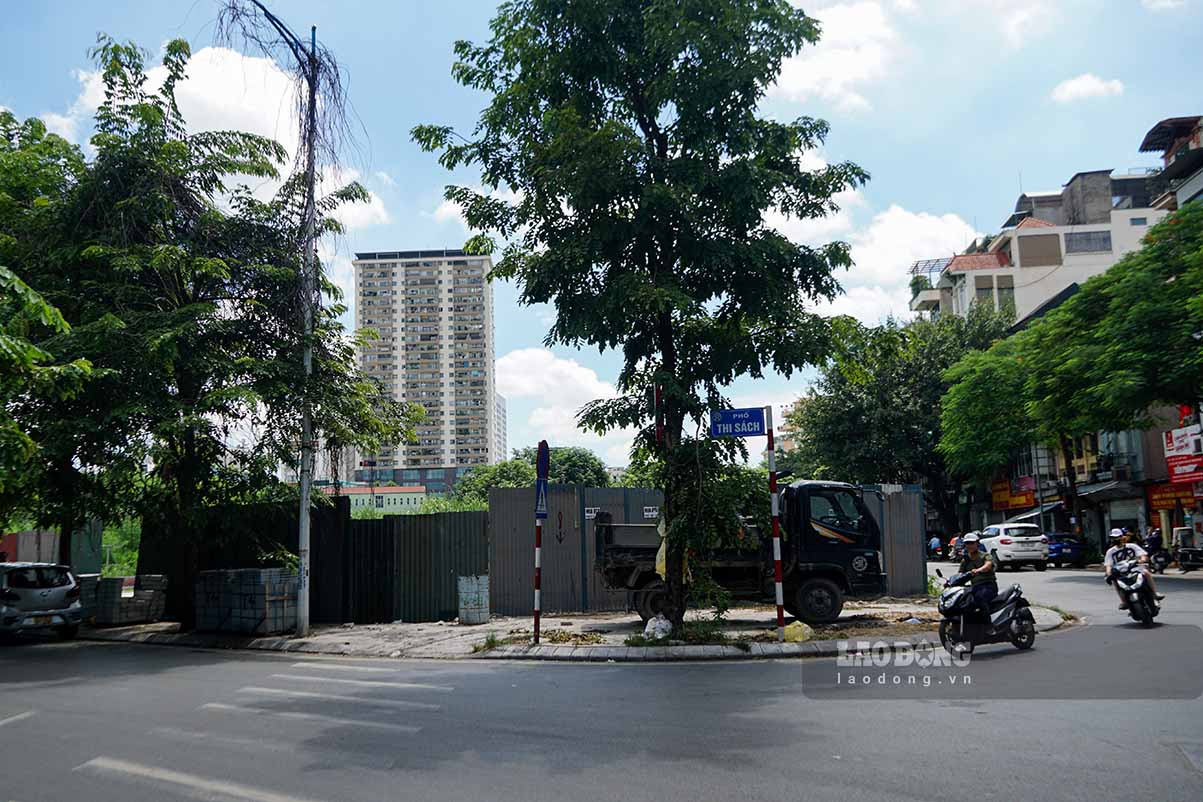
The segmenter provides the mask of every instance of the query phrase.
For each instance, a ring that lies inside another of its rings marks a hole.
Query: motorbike
[[[1160,610],[1153,591],[1140,568],[1139,562],[1134,559],[1127,559],[1116,563],[1109,579],[1116,583],[1128,603],[1128,611],[1131,618],[1147,628],[1153,626],[1153,620]]]
[[[1150,570],[1158,574],[1164,574],[1166,570],[1173,561],[1174,557],[1168,550],[1163,548],[1149,552],[1149,562]]]
[[[1020,585],[1014,584],[997,595],[984,610],[975,602],[969,586],[971,575],[967,572],[956,574],[945,581],[945,589],[941,594],[938,604],[938,610],[944,618],[939,625],[940,644],[951,654],[969,655],[977,645],[1010,642],[1018,649],[1025,650],[1033,646],[1036,633],[1034,618]],[[937,576],[943,579],[943,574],[937,570]]]

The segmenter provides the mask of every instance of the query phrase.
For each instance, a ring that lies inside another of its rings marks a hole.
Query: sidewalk
[[[178,624],[163,623],[114,628],[84,628],[80,633],[81,639],[220,649],[238,649],[360,657],[642,662],[674,660],[755,659],[833,656],[842,640],[868,640],[906,643],[935,642],[938,616],[928,600],[895,600],[849,605],[838,623],[821,631],[840,634],[841,638],[782,644],[775,641],[775,613],[772,608],[737,608],[729,612],[721,632],[737,644],[711,645],[626,646],[624,640],[643,631],[638,617],[628,613],[545,615],[542,628],[543,644],[530,645],[530,619],[495,616],[488,624],[469,627],[450,622],[325,626],[314,628],[309,637],[300,639],[289,636],[254,637],[223,633],[180,633]],[[1040,633],[1063,626],[1062,615],[1048,608],[1032,607]],[[884,628],[875,620],[908,618],[919,617],[920,624],[896,623]],[[706,617],[705,611],[690,611],[690,619]]]

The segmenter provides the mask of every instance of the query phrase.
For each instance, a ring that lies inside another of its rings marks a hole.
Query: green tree
[[[594,487],[605,487],[609,485],[609,479],[604,462],[591,451],[585,448],[556,446],[549,449],[549,482],[553,484],[577,484]],[[537,447],[529,447],[514,450],[514,458],[524,460],[535,466],[537,456]]]
[[[680,628],[684,612],[683,555],[700,531],[700,506],[686,502],[708,478],[686,470],[680,454],[687,422],[698,427],[710,408],[724,405],[724,389],[739,376],[759,377],[769,368],[787,374],[820,358],[827,344],[827,324],[807,307],[840,291],[834,272],[851,264],[846,243],[808,247],[790,241],[764,223],[771,209],[798,218],[822,217],[837,210],[834,196],[867,180],[865,170],[846,162],[808,171],[800,158],[823,143],[829,126],[809,117],[783,122],[758,116],[760,102],[780,72],[782,61],[819,39],[818,23],[785,0],[685,0],[675,3],[622,0],[606,3],[565,3],[558,0],[515,0],[500,7],[487,44],[457,43],[453,76],[463,84],[492,96],[470,138],[443,126],[418,126],[413,137],[448,168],[477,167],[488,190],[513,190],[514,203],[464,187],[449,187],[446,197],[460,203],[475,235],[466,246],[475,253],[494,250],[493,234],[508,242],[493,273],[517,281],[522,304],[551,303],[556,312],[547,343],[622,350],[618,398],[589,404],[579,420],[592,431],[640,427],[641,441],[664,465],[669,617]],[[654,385],[663,387],[663,439],[657,443],[646,399]],[[740,444],[725,442],[718,446],[728,459],[744,452]]]
[[[825,472],[821,478],[855,482],[914,482],[923,484],[926,502],[939,512],[946,532],[959,529],[956,503],[964,477],[952,473],[937,446],[941,436],[941,400],[950,385],[945,372],[968,353],[986,348],[1005,334],[1009,316],[975,304],[967,318],[942,316],[936,320],[918,319],[906,324],[891,320],[880,326],[867,327],[847,318],[836,321],[837,346],[831,359],[822,368],[814,393],[789,420],[799,442],[797,462],[809,470]]]
[[[38,515],[60,521],[64,534],[109,502],[158,521],[145,531],[170,532],[171,605],[188,625],[201,519],[207,506],[279,497],[283,489],[274,475],[279,463],[295,459],[302,399],[308,396],[319,432],[329,432],[332,440],[369,450],[409,438],[414,410],[397,402],[357,370],[354,344],[336,320],[345,309],[335,287],[322,278],[322,289],[329,300],[314,325],[314,380],[306,383],[300,364],[302,341],[299,309],[303,202],[299,178],[286,179],[276,196],[264,202],[236,182],[242,178],[277,179],[287,156],[278,143],[243,132],[189,132],[173,95],[190,57],[187,44],[177,39],[164,47],[164,83],[149,87],[141,49],[102,38],[94,54],[107,88],[92,141],[95,153],[52,205],[53,220],[41,241],[24,247],[17,270],[61,310],[72,329],[37,343],[58,360],[88,358],[102,375],[69,401],[28,403],[15,411],[39,444]],[[366,199],[364,188],[352,183],[319,200],[319,232],[336,234],[342,230],[331,214],[342,204]],[[140,469],[148,462],[154,466],[148,477]]]
[[[533,464],[523,459],[517,458],[495,464],[478,466],[457,480],[450,497],[455,501],[480,505],[480,508],[487,508],[489,489],[495,487],[503,488],[526,487],[535,487],[536,475]]]
[[[950,385],[941,402],[940,417],[941,434],[938,448],[952,473],[986,481],[1010,462],[1018,450],[1029,445],[1035,439],[1035,427],[1029,416],[1026,377],[1015,337],[996,344],[988,350],[970,352],[945,374]]]
[[[52,355],[28,340],[31,330],[43,329],[59,333],[69,331],[69,326],[56,309],[45,301],[7,268],[0,266],[0,506],[0,525],[25,507],[21,497],[29,488],[23,480],[37,457],[38,445],[9,411],[18,404],[36,398],[64,399],[76,394],[91,374],[91,366],[86,360],[78,359],[66,364],[54,364]]]

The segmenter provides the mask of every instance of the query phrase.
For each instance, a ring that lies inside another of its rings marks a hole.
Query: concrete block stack
[[[197,611],[197,628],[202,630],[234,632],[246,634],[277,634],[296,629],[297,576],[288,569],[273,568],[201,572],[194,591]]]
[[[84,620],[90,620],[96,613],[98,587],[100,578],[100,574],[84,574],[78,576],[80,587],[80,602]]]
[[[123,625],[158,621],[163,615],[166,593],[166,578],[158,575],[147,575],[145,585],[142,577],[136,578],[134,595],[127,598],[123,594],[126,577],[100,578],[97,584],[95,608],[95,621],[97,625]]]

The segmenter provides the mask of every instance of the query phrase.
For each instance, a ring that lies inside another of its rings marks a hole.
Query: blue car
[[[1070,534],[1064,533],[1047,533],[1048,543],[1048,563],[1059,569],[1064,565],[1069,564],[1082,569],[1086,566],[1086,544],[1081,540]]]

